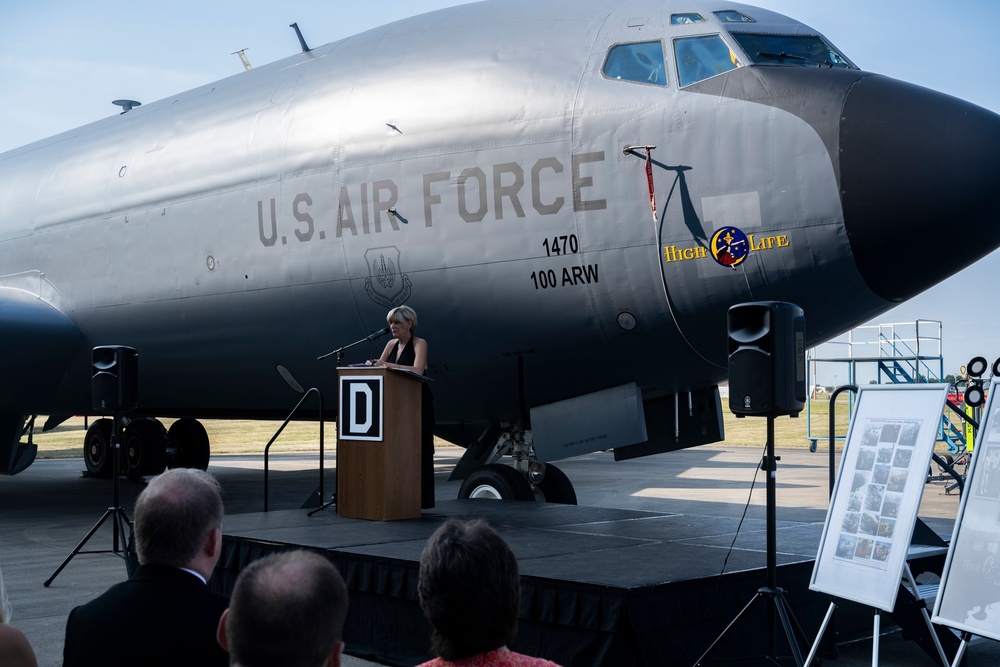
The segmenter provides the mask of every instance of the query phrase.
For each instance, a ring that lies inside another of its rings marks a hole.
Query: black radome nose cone
[[[1000,115],[962,100],[886,77],[874,75],[859,79],[848,95],[843,109],[840,131],[841,194],[846,229],[859,271],[875,294],[889,301],[902,301],[916,295],[1000,247]]]

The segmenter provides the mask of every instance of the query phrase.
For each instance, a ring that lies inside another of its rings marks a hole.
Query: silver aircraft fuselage
[[[174,96],[0,155],[0,412],[13,416],[91,414],[91,348],[119,343],[139,350],[141,415],[272,418],[286,415],[298,398],[276,369],[281,364],[302,385],[336,395],[335,362],[316,358],[384,326],[386,311],[405,302],[419,314],[417,334],[427,339],[437,419],[440,424],[489,423],[519,416],[519,367],[529,408],[635,381],[646,397],[708,388],[727,376],[726,312],[735,303],[766,300],[792,301],[806,312],[808,345],[815,345],[922,291],[997,247],[996,210],[988,200],[1000,185],[1000,117],[969,103],[854,68],[757,63],[735,33],[820,34],[780,14],[731,3],[591,0],[491,0],[406,19]],[[678,40],[706,36],[723,40],[738,66],[692,83],[684,82]],[[609,76],[608,53],[615,45],[660,42],[656,81]],[[715,233],[726,226],[743,231],[750,247],[733,266],[722,261]],[[933,241],[944,228],[968,251],[942,256]],[[378,355],[381,340],[349,349],[346,364]],[[753,21],[723,22],[714,10],[738,10]],[[700,14],[702,22],[671,21],[678,12]]]

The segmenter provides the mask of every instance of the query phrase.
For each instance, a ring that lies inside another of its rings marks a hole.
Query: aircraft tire
[[[955,460],[953,456],[949,454],[943,454],[942,459],[947,466],[949,468],[953,467]],[[948,473],[948,469],[944,466],[938,464],[939,472],[942,477]],[[929,465],[928,474],[928,481],[932,480],[934,475],[933,465]],[[935,462],[932,458],[932,463],[936,463]]]
[[[562,470],[551,464],[545,463],[545,474],[538,486],[548,503],[570,504],[577,505],[577,497],[572,483]]]
[[[498,500],[535,501],[535,497],[530,484],[524,476],[512,467],[501,464],[489,464],[473,471],[464,481],[459,492],[459,499],[468,498]]]
[[[101,418],[91,423],[85,435],[84,450],[84,460],[86,468],[91,477],[110,478],[112,473],[113,459],[112,439],[113,421],[108,418]]]
[[[161,422],[155,419],[139,419],[129,423],[125,429],[123,440],[123,451],[125,455],[126,474],[131,479],[138,479],[146,475],[157,475],[166,468],[166,431]]]
[[[204,427],[198,420],[190,418],[182,418],[173,423],[169,429],[167,437],[170,445],[176,448],[176,455],[170,464],[171,468],[185,467],[206,470],[208,466],[210,457],[210,444],[209,437]]]

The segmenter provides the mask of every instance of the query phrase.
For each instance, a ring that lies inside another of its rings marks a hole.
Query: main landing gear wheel
[[[569,504],[577,505],[577,497],[573,486],[571,482],[564,472],[552,464],[546,463],[544,476],[541,482],[537,484],[545,498],[546,502],[552,503]]]
[[[126,473],[129,478],[135,480],[147,475],[156,475],[163,471],[166,466],[166,437],[167,433],[161,422],[155,419],[139,419],[129,423],[124,430],[123,449],[125,460]]]
[[[91,477],[110,478],[113,461],[113,445],[112,440],[113,420],[106,418],[102,418],[93,422],[89,427],[85,436],[84,451],[84,459],[86,468]]]
[[[464,481],[459,492],[459,498],[503,500],[534,501],[535,497],[530,484],[522,474],[510,466],[499,464],[489,464],[472,472]]]
[[[169,446],[175,448],[176,452],[169,467],[174,468],[185,467],[206,470],[208,466],[210,457],[210,444],[208,435],[204,427],[199,421],[189,418],[182,418],[173,423],[168,432],[167,437]]]

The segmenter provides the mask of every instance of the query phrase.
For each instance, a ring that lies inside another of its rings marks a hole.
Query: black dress
[[[421,509],[429,509],[435,507],[434,480],[434,458],[433,433],[435,422],[434,418],[433,397],[427,381],[422,381],[421,441]],[[400,353],[400,344],[397,342],[389,356],[388,362],[408,366],[413,366],[415,361],[415,351],[411,339]]]

